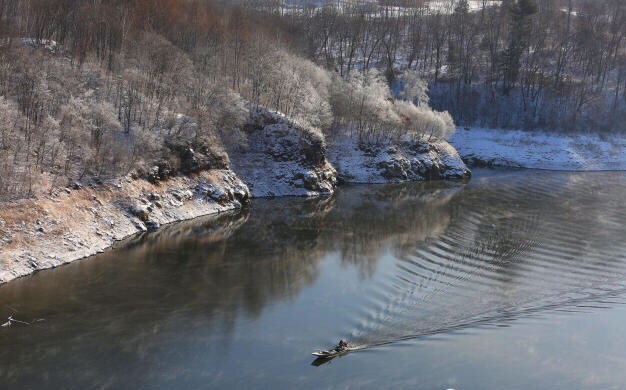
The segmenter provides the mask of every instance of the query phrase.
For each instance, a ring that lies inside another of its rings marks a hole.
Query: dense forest
[[[271,1],[246,1],[227,4],[201,0],[0,0],[0,200],[29,196],[75,180],[105,179],[132,172],[142,175],[154,165],[166,163],[173,173],[181,168],[180,156],[189,146],[210,156],[206,167],[225,167],[228,158],[223,147],[246,143],[245,124],[252,108],[264,107],[280,111],[310,131],[329,136],[344,134],[363,138],[398,137],[411,133],[445,138],[458,125],[616,132],[626,118],[626,4],[619,0],[533,0],[477,1],[401,2],[344,2],[314,5]]]
[[[516,0],[493,1],[441,0],[432,2],[385,1],[384,5],[359,2],[319,8],[291,7],[258,3],[255,8],[282,15],[305,55],[344,75],[359,69],[382,68],[391,84],[408,69],[429,82],[433,107],[450,111],[457,124],[573,131],[610,131],[623,129],[626,88],[626,2],[618,0]]]

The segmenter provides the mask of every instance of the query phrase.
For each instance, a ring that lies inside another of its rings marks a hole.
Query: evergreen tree
[[[503,79],[503,90],[506,95],[513,88],[518,80],[520,72],[522,54],[529,47],[529,40],[532,29],[532,16],[537,13],[538,8],[535,0],[518,0],[507,5],[511,20],[511,28],[507,47],[502,55]]]

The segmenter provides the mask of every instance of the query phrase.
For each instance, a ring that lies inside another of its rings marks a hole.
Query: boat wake
[[[491,312],[486,312],[460,322],[447,324],[429,329],[422,329],[418,332],[378,339],[362,335],[355,335],[356,344],[350,351],[356,351],[393,344],[401,342],[434,336],[454,333],[481,326],[494,326],[498,327],[507,326],[511,322],[521,319],[541,316],[547,313],[578,313],[598,309],[606,309],[618,304],[626,304],[626,284],[616,284],[611,286],[605,286],[579,293],[574,297],[554,297],[543,302],[536,302],[531,306],[519,308],[501,309]]]
[[[577,312],[609,307],[626,302],[626,224],[626,199],[616,195],[626,193],[626,184],[620,183],[606,184],[605,177],[596,175],[592,176],[575,176],[568,181],[557,175],[532,175],[521,180],[499,182],[499,187],[489,190],[489,183],[465,190],[453,206],[451,222],[446,231],[435,239],[406,243],[390,248],[394,258],[387,264],[378,265],[386,270],[367,289],[367,301],[350,325],[350,341],[360,350],[413,339],[457,332],[477,326],[506,326],[516,319],[539,316],[549,312]],[[579,182],[587,177],[597,179]]]

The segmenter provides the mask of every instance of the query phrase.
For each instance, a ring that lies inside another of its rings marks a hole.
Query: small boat
[[[313,356],[316,356],[316,358],[311,364],[314,366],[320,366],[329,362],[335,358],[335,357],[342,356],[350,352],[358,349],[359,348],[349,346],[346,342],[344,345],[340,345],[335,348],[327,350],[317,350],[312,353]]]
[[[322,351],[324,350],[318,350],[312,353],[311,355],[319,357],[334,357],[342,354],[348,352],[347,348],[346,350],[337,351],[333,349]]]
[[[314,356],[326,358],[334,357],[345,353],[349,352],[349,348],[345,348],[345,349],[338,350],[334,349],[328,350],[317,350],[311,354]]]

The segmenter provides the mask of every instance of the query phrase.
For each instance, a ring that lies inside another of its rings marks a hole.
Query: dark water
[[[469,184],[453,183],[344,187],[334,198],[255,200],[250,210],[179,224],[133,240],[105,254],[0,286],[0,319],[12,315],[18,320],[46,319],[33,325],[0,328],[0,382],[3,388],[413,388],[436,389],[623,388],[626,377],[626,173],[562,173],[519,171],[482,171]],[[362,349],[317,367],[312,365],[311,350],[335,343],[341,337]]]

